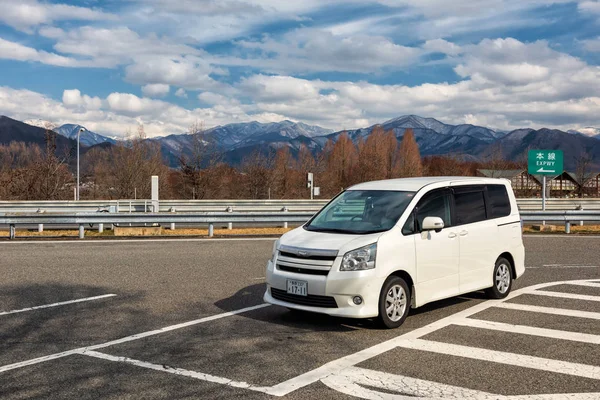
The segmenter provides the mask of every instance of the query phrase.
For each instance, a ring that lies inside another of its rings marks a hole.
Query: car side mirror
[[[444,228],[444,224],[443,220],[439,217],[435,217],[429,216],[430,217],[425,217],[422,224],[422,231],[428,231],[435,230],[433,231],[439,232]]]

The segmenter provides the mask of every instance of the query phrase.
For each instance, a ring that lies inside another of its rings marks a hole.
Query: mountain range
[[[438,155],[451,154],[475,160],[485,158],[501,150],[504,157],[512,161],[521,160],[527,149],[535,148],[552,149],[562,149],[565,153],[566,168],[574,168],[578,157],[585,153],[592,157],[596,166],[600,168],[600,129],[591,127],[566,132],[544,128],[537,130],[527,128],[504,132],[469,124],[452,125],[441,122],[433,118],[424,118],[413,114],[392,119],[379,124],[385,131],[392,130],[397,138],[401,140],[406,129],[412,128],[422,155]],[[255,122],[229,124],[204,130],[203,143],[210,144],[222,154],[222,160],[234,165],[241,163],[243,158],[256,151],[264,152],[287,146],[294,156],[303,145],[315,153],[322,150],[329,139],[336,141],[342,133],[346,131],[355,144],[360,139],[366,139],[377,125],[359,129],[336,132],[328,129],[290,121],[267,123]],[[165,160],[171,167],[177,167],[180,155],[190,155],[194,140],[190,134],[175,134],[147,139],[159,143]],[[85,130],[80,135],[81,144],[85,146],[108,145],[116,143],[115,139]],[[21,126],[12,133],[5,121],[4,125],[0,124],[0,143],[6,143],[7,137],[17,140],[29,141],[26,137],[14,132],[25,129]],[[58,133],[66,138],[75,139],[81,125],[67,124],[54,129]],[[46,121],[26,121],[38,126],[46,126]],[[0,117],[0,122],[7,120],[14,121],[6,117]]]

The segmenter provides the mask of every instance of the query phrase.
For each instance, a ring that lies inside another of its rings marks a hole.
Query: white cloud
[[[82,96],[81,92],[77,89],[70,90],[64,90],[62,100],[64,105],[69,108],[78,108],[88,110],[99,110],[102,106],[102,100],[98,97],[91,97],[87,95]]]
[[[50,65],[65,67],[83,66],[76,60],[56,54],[43,51],[39,51],[33,48],[25,46],[21,44],[13,42],[0,38],[0,59],[9,59],[13,60],[38,62]]]
[[[170,93],[170,86],[166,84],[147,84],[149,85],[144,85],[142,88],[142,92],[145,96],[152,97],[163,97]]]
[[[236,60],[234,64],[250,63],[263,68],[266,72],[283,73],[302,73],[318,71],[333,71],[367,73],[376,71],[386,67],[398,68],[412,64],[417,60],[421,52],[418,48],[399,45],[382,36],[353,35],[349,36],[336,36],[329,31],[305,28],[296,30],[285,35],[280,40],[265,35],[261,41],[240,41],[236,43],[243,48],[261,53],[257,56]],[[228,60],[222,60],[226,65]]]
[[[80,20],[87,21],[114,20],[115,16],[104,12],[100,10],[63,4],[56,4],[41,2],[34,0],[0,0],[0,7],[2,11],[0,14],[0,21],[16,29],[30,33],[32,28],[44,24],[51,24],[56,21]]]
[[[436,53],[440,53],[445,54],[451,56],[455,56],[459,55],[462,51],[461,47],[451,42],[447,41],[443,39],[432,39],[434,40],[429,40],[424,43],[423,49],[429,52]]]
[[[598,15],[600,16],[600,2],[599,2],[595,0],[590,0],[592,1],[582,1],[578,4],[578,8],[581,13],[585,14]]]
[[[585,40],[582,41],[584,49],[591,52],[600,52],[600,37],[596,37],[598,38]]]
[[[175,93],[175,96],[182,98],[186,98],[188,97],[186,92],[183,88],[179,88]]]

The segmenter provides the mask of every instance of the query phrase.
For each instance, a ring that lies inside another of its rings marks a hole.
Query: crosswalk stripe
[[[416,350],[426,351],[441,354],[509,365],[534,369],[592,379],[600,380],[600,367],[551,359],[498,351],[446,343],[417,339],[407,339],[398,343],[399,347]]]
[[[594,344],[600,344],[600,336],[591,334],[543,328],[534,327],[522,325],[515,325],[492,321],[469,318],[456,322],[453,324],[461,326],[486,329],[498,331],[544,337],[563,340]]]
[[[600,296],[587,295],[577,294],[558,292],[538,290],[535,290],[527,293],[528,294],[532,294],[536,295],[553,297],[579,300],[592,301],[600,302]]]
[[[577,310],[547,307],[514,303],[508,303],[504,302],[493,305],[495,306],[492,307],[497,308],[509,309],[513,310],[534,312],[555,315],[574,317],[584,318],[591,319],[600,320],[600,313],[596,312],[583,311]]]

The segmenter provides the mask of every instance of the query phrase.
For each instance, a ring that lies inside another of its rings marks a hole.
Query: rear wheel
[[[410,291],[406,282],[401,278],[397,276],[390,276],[384,283],[380,294],[379,305],[379,322],[386,328],[392,329],[401,326],[408,314],[410,307]]]
[[[496,262],[493,274],[493,286],[487,289],[486,292],[487,296],[493,299],[501,299],[506,297],[510,293],[512,286],[512,282],[511,263],[507,259],[500,257]]]

